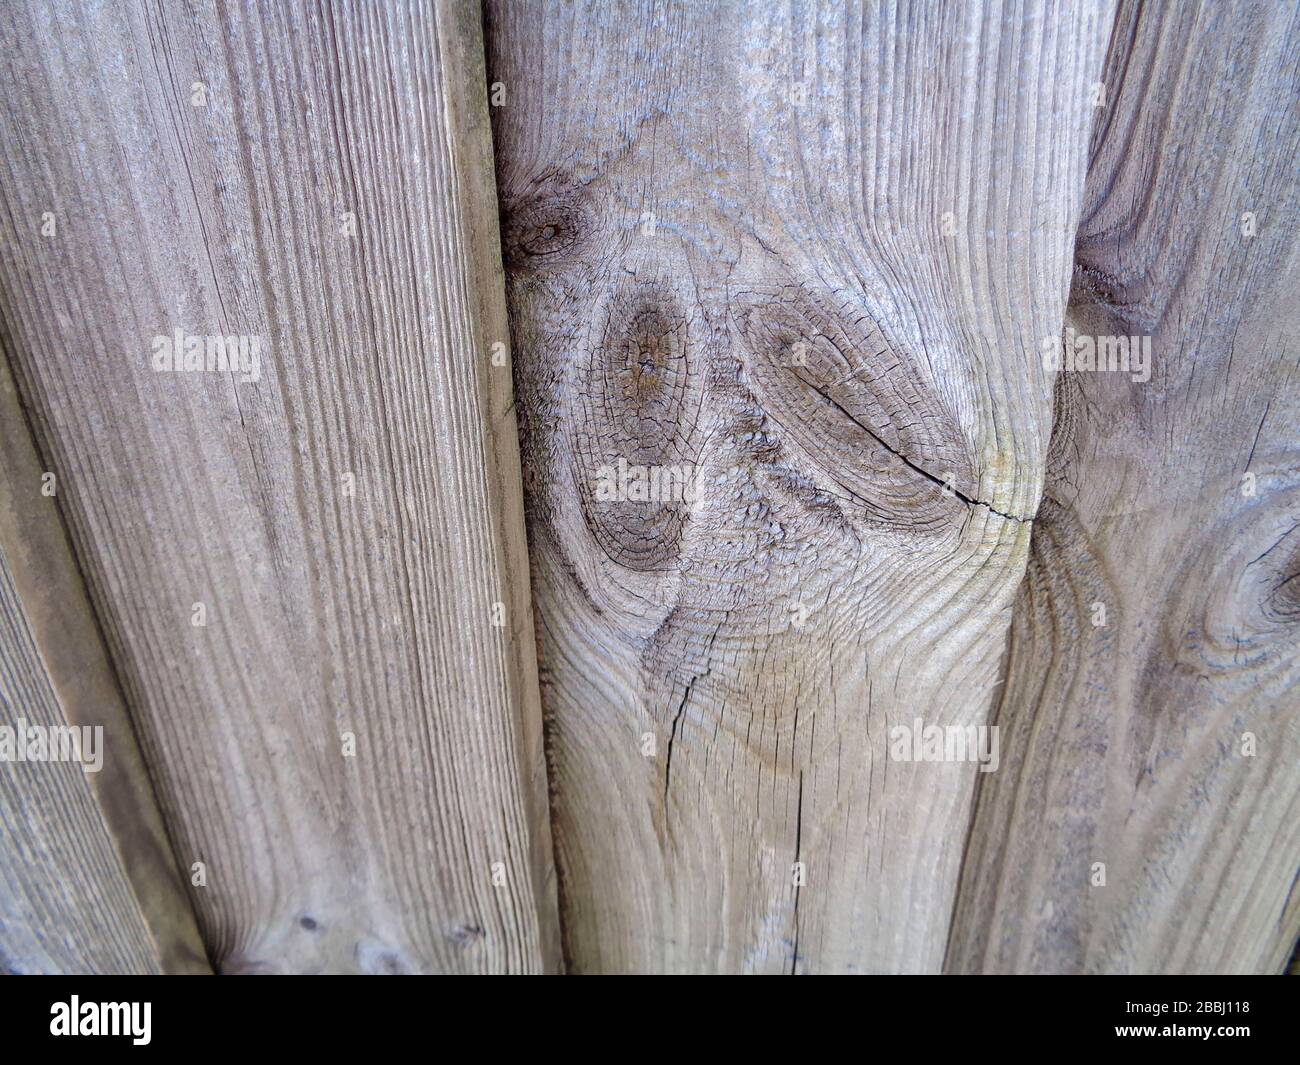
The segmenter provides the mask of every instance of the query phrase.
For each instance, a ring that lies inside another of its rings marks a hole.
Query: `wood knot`
[[[592,534],[610,558],[634,570],[664,569],[677,554],[682,527],[699,490],[693,439],[699,420],[702,395],[692,344],[692,322],[671,287],[663,282],[626,282],[598,309],[589,350],[576,382],[580,415],[573,431],[574,473],[584,517]]]
[[[482,941],[486,935],[485,930],[477,923],[460,923],[451,927],[447,934],[447,938],[457,947],[463,949],[468,948]]]
[[[1296,534],[1300,526],[1293,526],[1260,558],[1259,563],[1263,570],[1264,593],[1262,599],[1262,612],[1268,620],[1279,625],[1300,625],[1300,535]]]
[[[873,524],[892,526],[913,533],[948,531],[961,520],[975,490],[975,468],[957,423],[911,356],[890,343],[858,306],[835,307],[828,298],[801,287],[739,293],[731,308],[748,358],[746,364],[764,408],[781,433],[806,455],[809,463],[837,485],[858,514]]]
[[[548,269],[574,261],[579,255],[593,227],[590,207],[580,188],[562,175],[551,175],[534,184],[526,196],[503,210],[501,222],[503,256],[508,271]]]

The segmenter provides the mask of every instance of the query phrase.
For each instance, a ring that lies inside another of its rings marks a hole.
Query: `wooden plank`
[[[509,363],[492,364],[493,345],[507,341],[479,12],[475,4],[96,4],[32,0],[3,12],[12,79],[0,124],[4,241],[0,301],[37,440],[59,478],[68,525],[128,697],[181,866],[203,863],[207,883],[190,891],[211,957],[223,972],[537,971],[560,965]],[[247,338],[238,372],[156,370],[173,331]]]
[[[0,765],[0,971],[7,973],[210,973],[126,710],[56,509],[57,482],[48,478],[33,448],[7,362],[0,357],[0,724],[14,741]],[[67,757],[66,745],[49,737],[71,727],[91,730],[79,752],[89,769],[68,761],[27,761],[27,755]]]
[[[984,723],[1038,501],[1051,422],[1051,377],[1037,362],[1038,338],[1061,327],[1092,112],[1087,89],[1100,74],[1112,14],[1106,4],[550,4],[495,1],[488,6],[489,77],[505,98],[493,112],[510,298],[567,959],[576,971],[933,971],[941,967],[976,766],[889,760],[890,728]],[[698,476],[695,499],[669,475]]]
[[[1300,306],[1294,221],[1300,201],[1294,162],[1300,143],[1300,11],[1294,4],[1124,4],[1118,19],[1105,79],[1110,101],[1096,134],[1069,321],[1080,337],[1150,337],[1150,380],[1133,373],[1075,372],[1061,377],[1047,498],[1036,524],[1028,579],[1016,607],[1006,689],[998,719],[1004,730],[1005,768],[982,782],[947,966],[956,971],[1111,972],[1282,972],[1300,931],[1300,796],[1294,781],[1300,754],[1300,700],[1296,693],[1300,571]],[[1105,885],[1094,885],[1094,863],[1105,863]]]

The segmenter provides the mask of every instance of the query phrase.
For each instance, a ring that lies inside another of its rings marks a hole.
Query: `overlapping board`
[[[531,971],[559,967],[538,705],[479,12],[476,4],[95,4],[33,0],[0,13],[11,46],[0,150],[0,300],[14,369],[120,677],[208,950],[221,971]]]
[[[1038,358],[1042,337],[1060,333],[1092,119],[1112,16],[1106,4],[545,4],[488,4],[489,76],[502,101],[493,111],[553,800],[567,958],[575,971],[893,972],[941,967],[978,764],[891,758],[891,729],[981,727],[988,716],[1041,489],[1052,421],[1052,377]]]

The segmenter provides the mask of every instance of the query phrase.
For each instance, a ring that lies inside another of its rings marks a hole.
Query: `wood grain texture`
[[[1151,379],[1106,371],[1062,375],[1045,504],[1035,525],[1029,574],[1015,609],[1005,694],[998,712],[1007,758],[1002,771],[982,781],[947,963],[955,971],[1108,972],[1283,972],[1300,928],[1300,701],[1296,688],[1300,617],[1300,294],[1295,223],[1300,207],[1295,161],[1300,145],[1300,10],[1293,4],[1123,4],[1118,15],[1105,80],[1110,100],[1095,136],[1069,321],[1079,334],[1151,337]],[[1105,886],[1091,886],[1092,863],[1105,863]]]
[[[516,367],[566,954],[574,971],[934,972],[942,963],[976,772],[974,764],[891,762],[886,749],[891,726],[983,724],[990,708],[1015,590],[1024,572],[1052,426],[1052,378],[1037,359],[1039,339],[1062,326],[1092,115],[1087,89],[1100,75],[1113,12],[1106,4],[552,4],[496,0],[488,5],[489,78],[506,96],[493,112]],[[686,471],[699,478],[699,496],[609,499],[601,468]]]
[[[102,4],[30,0],[0,13],[10,47],[0,128],[3,217],[0,300],[18,380],[47,466],[60,474],[61,503],[132,710],[181,867],[204,862],[208,884],[190,892],[211,957],[223,972],[533,971],[556,968],[559,958],[510,367],[491,364],[492,345],[507,340],[479,12],[473,3]],[[152,341],[175,331],[261,339],[260,373],[154,371]]]
[[[94,773],[70,762],[7,761],[0,765],[0,971],[7,973],[210,973],[132,727],[56,508],[57,482],[51,495],[43,492],[43,469],[36,455],[7,362],[0,357],[0,725],[22,731],[26,751],[28,726],[100,728],[100,741],[84,751]]]

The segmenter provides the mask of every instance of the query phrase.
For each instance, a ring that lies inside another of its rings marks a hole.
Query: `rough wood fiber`
[[[6,361],[0,357],[0,724],[10,727],[88,726],[103,729],[98,772],[88,773],[70,762],[7,762],[0,765],[0,973],[202,973],[210,971],[126,711],[58,514],[55,498],[42,492],[44,470],[37,459]]]
[[[503,2],[488,5],[489,76],[506,94],[494,117],[515,356],[566,950],[574,970],[795,972],[936,970],[941,966],[976,772],[973,764],[890,763],[885,747],[891,725],[982,724],[996,683],[1014,591],[1023,574],[1051,428],[1052,378],[1038,362],[1039,338],[1061,329],[1092,113],[1086,88],[1100,76],[1112,15],[1105,4],[551,4]],[[688,467],[701,478],[698,499],[608,500],[598,480],[622,459],[632,468]]]
[[[1004,769],[982,781],[947,963],[955,971],[1108,972],[1282,972],[1300,931],[1300,791],[1300,699],[1296,693],[1300,614],[1300,328],[1295,219],[1300,208],[1295,162],[1300,145],[1300,10],[1293,4],[1128,4],[1119,12],[1105,78],[1110,103],[1098,125],[1078,246],[1070,325],[1083,335],[1151,336],[1152,376],[1145,385],[1117,372],[1062,375],[1046,497],[1035,526],[1028,578],[1015,607],[1007,681],[997,719],[1003,730]],[[1091,886],[1093,863],[1105,863],[1105,886]],[[1246,733],[1257,739],[1255,756],[1243,755]]]
[[[489,358],[506,334],[479,12],[474,4],[99,4],[30,0],[0,13],[9,50],[0,133],[4,239],[0,299],[20,383],[46,463],[59,473],[64,510],[129,701],[181,866],[204,862],[207,884],[190,892],[210,954],[222,971],[523,971],[557,967],[559,961],[510,370]],[[185,332],[264,338],[258,381],[225,372],[154,372],[153,337]],[[345,757],[343,733],[355,734],[355,757]],[[43,212],[53,214],[57,231],[42,235]]]

